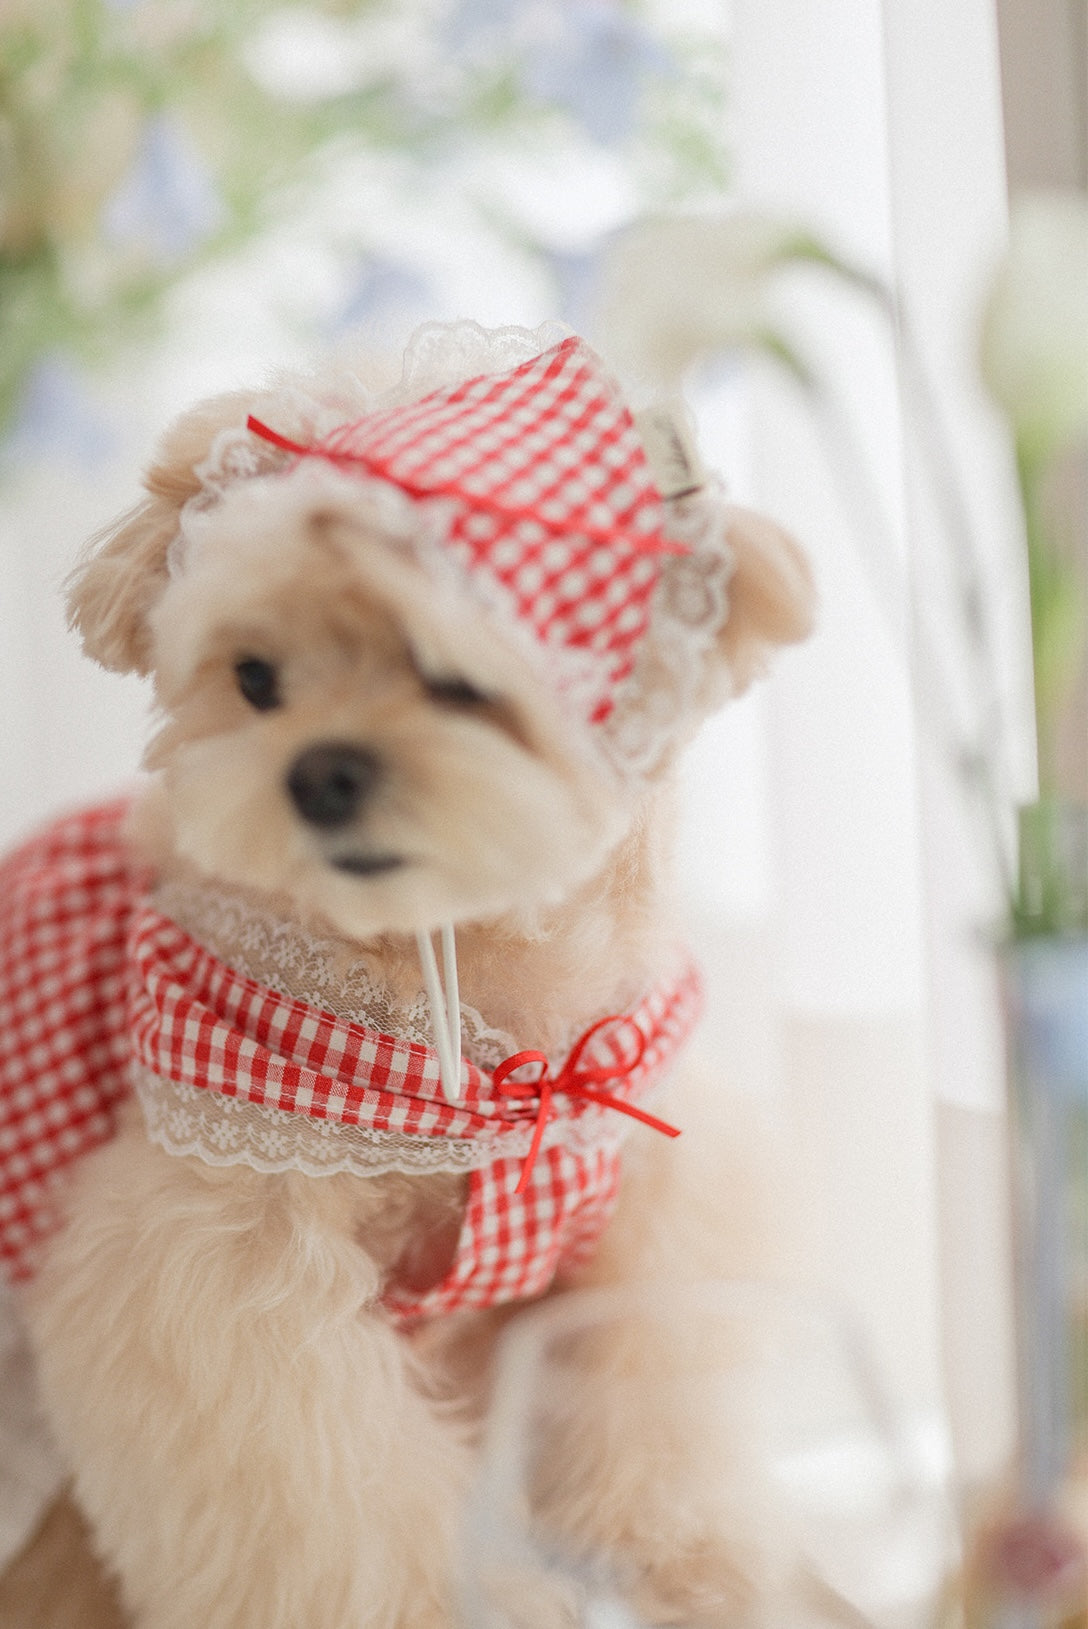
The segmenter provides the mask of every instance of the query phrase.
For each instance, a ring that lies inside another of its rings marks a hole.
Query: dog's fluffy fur
[[[525,1046],[545,1048],[656,975],[669,917],[670,753],[634,800],[579,747],[522,659],[468,610],[452,617],[418,569],[369,532],[350,479],[292,480],[274,522],[242,493],[213,517],[196,559],[171,578],[165,557],[213,434],[253,410],[284,425],[281,398],[223,397],[182,420],[149,475],[147,500],[92,550],[72,581],[71,612],[89,653],[109,668],[152,674],[163,718],[149,754],[156,776],[135,825],[161,874],[227,880],[294,920],[318,922],[397,991],[419,988],[412,930],[456,918],[462,997]],[[149,1143],[132,1108],[118,1136],[74,1174],[67,1218],[25,1300],[49,1416],[72,1466],[76,1496],[138,1629],[438,1629],[451,1623],[450,1572],[495,1337],[516,1309],[460,1315],[406,1338],[374,1306],[388,1272],[433,1280],[447,1257],[461,1193],[459,1178],[268,1175],[173,1157]],[[583,1474],[566,1510],[558,1476],[549,1519],[625,1552],[642,1573],[644,1597],[665,1622],[757,1598],[759,1536],[738,1500],[730,1530],[715,1532],[705,1500],[706,1427],[679,1408],[671,1461],[648,1463],[637,1417],[618,1421],[604,1353],[599,1384],[588,1381],[577,1424]],[[747,1147],[733,1158],[692,1134],[674,1144],[637,1128],[627,1143],[620,1208],[581,1283],[618,1284],[758,1270],[755,1185]],[[770,649],[807,631],[812,591],[800,553],[771,523],[736,509],[729,524],[736,561],[727,620],[684,728],[758,673]],[[281,789],[287,768],[308,743],[333,737],[377,753],[386,773],[349,837],[362,855],[405,855],[412,863],[362,880],[331,868],[329,840],[306,834]],[[284,705],[259,714],[239,695],[233,666],[243,652],[275,663]],[[649,1397],[683,1393],[682,1340],[641,1356]],[[680,1070],[665,1112],[693,1127]],[[475,702],[440,685],[462,679],[491,700]]]

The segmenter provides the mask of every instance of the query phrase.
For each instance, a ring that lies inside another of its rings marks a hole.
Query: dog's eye
[[[240,693],[256,710],[265,711],[277,708],[281,703],[277,670],[273,664],[263,659],[254,657],[242,657],[235,664],[234,669]]]
[[[470,681],[456,675],[435,676],[423,675],[423,685],[430,700],[440,707],[475,717],[481,722],[497,728],[523,747],[530,747],[529,734],[516,708],[505,698],[482,690]]]
[[[467,710],[492,706],[494,699],[467,680],[457,676],[426,677],[424,683],[429,698],[439,704]]]

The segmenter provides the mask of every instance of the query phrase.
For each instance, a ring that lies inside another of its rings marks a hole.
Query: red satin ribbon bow
[[[646,1037],[632,1019],[611,1014],[596,1022],[577,1041],[559,1072],[553,1077],[548,1074],[549,1060],[543,1052],[527,1049],[506,1059],[494,1070],[493,1079],[496,1090],[502,1095],[512,1097],[540,1097],[534,1133],[516,1190],[519,1195],[525,1191],[537,1158],[546,1126],[553,1115],[553,1098],[558,1093],[596,1103],[623,1113],[672,1138],[681,1135],[679,1129],[609,1092],[599,1089],[608,1082],[628,1077],[643,1059],[647,1044]],[[637,1038],[633,1055],[618,1064],[581,1064],[582,1056],[592,1039],[606,1027],[625,1025]],[[511,1076],[526,1065],[538,1065],[541,1071],[533,1081],[514,1081]]]

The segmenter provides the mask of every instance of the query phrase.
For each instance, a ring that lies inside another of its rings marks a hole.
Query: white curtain
[[[826,602],[820,633],[784,672],[768,698],[768,808],[777,834],[779,943],[789,1084],[798,1128],[810,1127],[832,1248],[823,1270],[868,1326],[899,1399],[950,1419],[960,1478],[972,1485],[992,1474],[1011,1444],[1011,1348],[1001,1049],[992,961],[983,938],[999,907],[954,767],[917,708],[924,656],[913,640],[919,620],[954,633],[946,539],[937,526],[915,439],[903,432],[893,355],[872,321],[834,305],[829,294],[798,304],[797,317],[841,391],[897,534],[903,585],[895,596],[865,568],[855,506],[843,503],[794,400],[764,384],[755,395],[755,499],[778,512],[814,550]],[[1008,446],[978,387],[973,354],[981,293],[1005,234],[1006,201],[996,24],[992,0],[869,1],[735,0],[733,135],[741,196],[808,220],[852,259],[880,273],[901,290],[978,537],[984,590],[1006,658],[1010,750],[1028,796],[1024,586],[1016,566],[1016,517]]]

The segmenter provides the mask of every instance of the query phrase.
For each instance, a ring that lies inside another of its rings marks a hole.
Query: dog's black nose
[[[286,783],[292,800],[301,815],[309,824],[325,829],[334,829],[350,822],[358,813],[380,778],[381,770],[377,757],[368,751],[346,744],[331,742],[311,746],[297,758],[288,772]]]

